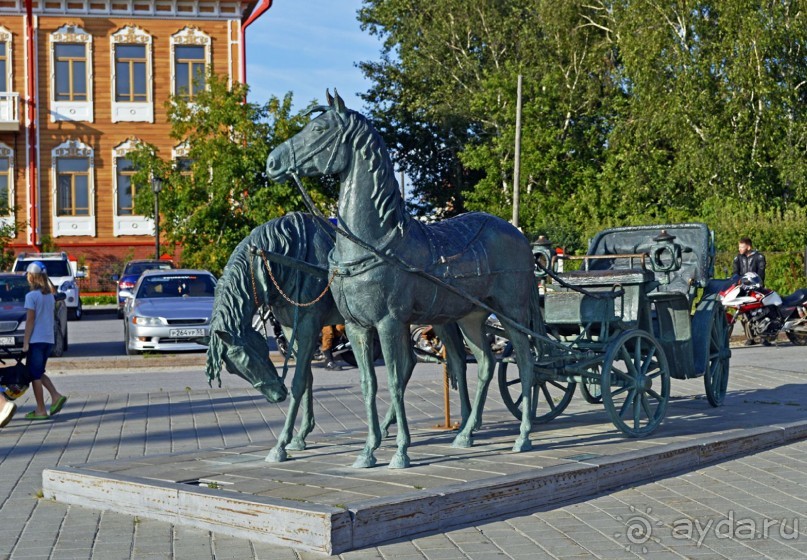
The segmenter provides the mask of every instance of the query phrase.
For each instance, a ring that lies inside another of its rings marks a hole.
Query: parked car
[[[146,351],[166,351],[207,350],[204,340],[209,334],[216,280],[212,273],[204,270],[173,269],[169,270],[150,270],[143,273],[132,291],[122,290],[121,294],[126,300],[124,311],[124,342],[126,354],[131,355]]]
[[[66,252],[34,253],[24,253],[18,255],[12,268],[13,272],[25,272],[30,262],[39,261],[45,264],[48,276],[52,283],[57,287],[58,291],[65,294],[65,302],[68,313],[68,318],[74,320],[80,320],[83,315],[79,286],[76,282],[76,278],[84,278],[84,272],[74,270]]]
[[[30,290],[25,273],[0,273],[0,347],[7,349],[7,353],[0,354],[0,359],[5,355],[21,356],[26,322],[26,311],[24,307],[25,297]],[[54,328],[55,343],[50,355],[57,357],[62,356],[68,347],[67,307],[64,300],[66,295],[60,292],[56,297]]]
[[[116,291],[118,307],[117,314],[119,318],[123,318],[123,311],[126,300],[121,295],[122,290],[132,291],[137,281],[143,272],[150,270],[168,270],[176,268],[173,262],[169,260],[142,260],[131,260],[125,265],[121,275],[112,275],[111,278],[116,284]]]

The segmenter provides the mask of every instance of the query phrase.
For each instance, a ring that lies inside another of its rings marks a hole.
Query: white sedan
[[[205,338],[209,336],[210,321],[213,305],[216,280],[212,273],[204,270],[174,269],[170,270],[153,270],[144,272],[131,292],[122,291],[121,295],[127,299],[124,310],[124,341],[126,353],[132,355],[147,351],[172,351],[206,350]]]

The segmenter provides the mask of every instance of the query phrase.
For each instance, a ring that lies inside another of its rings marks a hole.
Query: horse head
[[[348,121],[351,111],[346,108],[344,102],[335,90],[334,98],[326,91],[328,106],[315,106],[309,110],[308,114],[319,112],[322,113],[312,120],[297,134],[272,150],[267,159],[267,175],[272,181],[285,182],[293,175],[310,176],[339,173],[346,169],[350,162],[350,150],[344,139],[348,126]]]
[[[264,339],[255,331],[255,337],[247,336],[245,340],[239,336],[220,330],[216,330],[214,336],[218,337],[224,346],[222,357],[225,366],[230,373],[240,376],[263,394],[268,401],[273,403],[285,401],[288,391],[268,355],[268,348]]]

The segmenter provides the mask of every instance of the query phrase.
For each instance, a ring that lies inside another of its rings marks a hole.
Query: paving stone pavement
[[[207,389],[200,369],[157,372],[63,372],[55,381],[71,397],[66,408],[50,422],[26,422],[22,417],[32,406],[32,395],[26,394],[15,419],[0,431],[0,559],[101,559],[202,558],[301,560],[320,556],[147,519],[71,506],[38,498],[44,468],[130,457],[272,442],[283,423],[285,404],[269,405],[241,381],[226,375],[223,388]],[[807,558],[807,484],[803,475],[807,466],[807,442],[803,441],[671,477],[552,508],[342,554],[338,557],[353,560],[576,558]],[[671,419],[707,417],[734,419],[738,427],[763,425],[784,418],[807,417],[807,349],[786,346],[770,349],[743,349],[735,352],[726,406],[716,411],[695,400],[702,391],[701,380],[674,381],[671,408],[686,407],[691,412]],[[354,371],[332,374],[316,370],[317,437],[363,426],[363,409]],[[408,394],[414,404],[407,411],[415,422],[441,418],[442,387],[438,367],[419,365]],[[583,401],[576,396],[566,421],[572,423],[575,416],[597,417]],[[490,407],[503,406],[495,388],[490,390]]]

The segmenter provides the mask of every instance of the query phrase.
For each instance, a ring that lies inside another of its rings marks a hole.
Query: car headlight
[[[73,290],[77,288],[76,283],[73,281],[69,280],[64,282],[59,286],[59,291],[60,291],[64,292],[69,290]]]
[[[24,332],[26,327],[26,320],[23,320],[19,322],[16,330],[18,330]]]
[[[157,317],[150,317],[134,316],[132,320],[133,323],[138,325],[145,326],[161,326],[163,323],[162,319]]]

